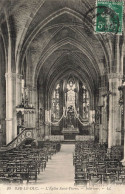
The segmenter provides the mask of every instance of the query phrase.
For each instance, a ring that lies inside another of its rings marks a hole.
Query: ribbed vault
[[[118,64],[113,62],[116,50],[115,46],[118,40],[116,36],[108,35],[103,36],[100,34],[94,34],[94,27],[91,19],[94,13],[95,2],[91,0],[82,1],[84,0],[52,0],[17,0],[9,1],[7,0],[5,4],[2,0],[0,8],[1,12],[0,18],[1,24],[1,34],[5,46],[6,60],[11,61],[11,68],[13,72],[15,71],[20,74],[25,73],[26,85],[31,86],[29,85],[37,86],[38,81],[45,84],[46,91],[51,91],[52,88],[61,77],[70,72],[75,72],[75,74],[87,84],[89,89],[94,93],[98,89],[100,77],[104,74],[105,70],[109,72]],[[8,58],[9,49],[11,49],[12,55],[11,59]],[[119,41],[123,41],[122,36]],[[8,65],[6,69],[8,72]]]

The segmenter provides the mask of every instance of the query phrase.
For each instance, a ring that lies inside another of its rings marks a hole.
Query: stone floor
[[[38,177],[37,183],[46,184],[70,184],[74,185],[74,173],[73,158],[73,154],[75,146],[74,144],[62,144],[61,146],[61,150],[57,154],[53,155],[51,160],[48,161],[47,166],[44,172],[41,172],[39,176]]]

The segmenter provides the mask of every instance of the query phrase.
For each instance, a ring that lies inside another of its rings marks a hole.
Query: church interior
[[[91,185],[104,184],[125,185],[125,75],[125,55],[124,28],[121,35],[110,33],[95,33],[93,21],[95,9],[95,0],[1,0],[0,3],[0,183],[21,183],[25,182],[29,183],[33,181],[41,184],[56,181],[67,181],[72,182],[77,185],[82,184],[87,184]],[[123,9],[123,24],[125,13]],[[48,165],[53,170],[49,172]],[[55,175],[53,169],[58,169]]]

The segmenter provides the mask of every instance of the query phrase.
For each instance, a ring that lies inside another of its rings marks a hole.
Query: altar
[[[89,92],[87,89],[86,85],[79,80],[74,76],[73,75],[69,75],[68,77],[61,82],[57,84],[54,91],[52,96],[52,100],[51,104],[52,104],[50,115],[50,121],[51,119],[50,125],[51,135],[60,135],[64,136],[64,140],[71,140],[75,139],[77,135],[91,135],[91,124],[93,121],[93,114],[91,114],[90,105],[90,101]]]
[[[65,128],[63,128],[62,133],[64,136],[64,140],[75,140],[76,139],[76,135],[79,134],[79,129],[78,128],[74,128],[72,125],[71,127]]]
[[[63,128],[62,133],[63,134],[78,134],[79,133],[79,129],[77,128],[71,127],[67,127],[69,128]]]

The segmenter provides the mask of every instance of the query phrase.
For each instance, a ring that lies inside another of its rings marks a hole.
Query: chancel
[[[0,1],[0,111],[0,183],[25,183],[38,182],[39,184],[60,183],[84,184],[94,186],[98,184],[104,184],[125,185],[125,52],[124,41],[125,31],[123,25],[125,18],[125,13],[122,1],[106,0],[103,6],[104,1],[98,0],[10,0]]]

